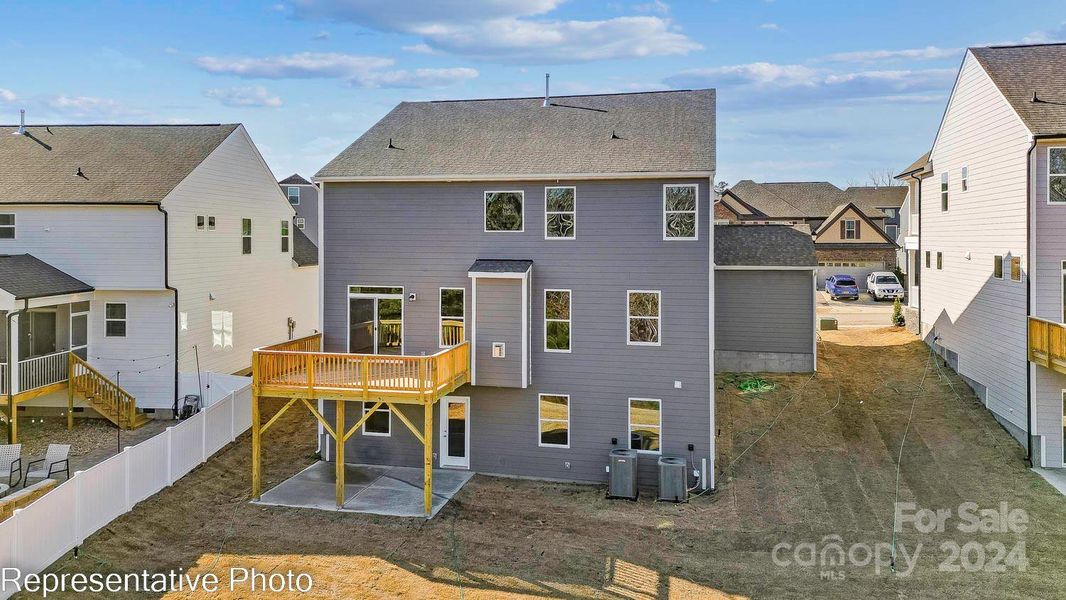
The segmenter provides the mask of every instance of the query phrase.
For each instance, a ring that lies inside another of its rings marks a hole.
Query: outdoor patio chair
[[[23,483],[23,487],[25,488],[30,479],[45,479],[52,478],[53,474],[64,473],[67,480],[70,477],[68,456],[71,445],[61,444],[49,444],[45,457],[29,462],[26,467],[26,474]],[[32,467],[43,462],[45,466],[35,469]]]
[[[6,472],[8,476],[6,483],[0,483],[0,496],[4,495],[8,490],[16,488],[22,477],[21,444],[6,444],[0,446],[0,477]]]

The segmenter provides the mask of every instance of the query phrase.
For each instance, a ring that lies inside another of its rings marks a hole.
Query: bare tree
[[[895,179],[891,169],[886,168],[884,169],[874,169],[869,172],[868,177],[865,181],[861,181],[854,179],[848,179],[845,184],[849,187],[865,187],[867,186],[876,187],[902,186],[906,184]]]

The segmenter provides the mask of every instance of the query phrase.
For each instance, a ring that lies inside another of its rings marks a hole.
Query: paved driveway
[[[887,300],[881,301],[875,301],[865,293],[861,293],[857,300],[831,300],[824,291],[818,291],[818,298],[817,315],[822,316],[832,316],[838,318],[838,328],[870,328],[885,327],[891,325],[891,319],[893,303]]]

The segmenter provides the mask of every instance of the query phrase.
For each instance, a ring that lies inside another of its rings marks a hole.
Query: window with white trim
[[[627,294],[627,325],[628,335],[627,344],[632,345],[661,345],[661,291],[655,290],[629,290]]]
[[[233,347],[233,312],[217,310],[211,311],[212,335],[213,347],[216,349],[228,349]]]
[[[303,217],[296,217],[295,220],[295,224],[297,228],[303,230],[305,227],[305,218]]]
[[[440,312],[439,343],[440,348],[453,347],[465,341],[465,288],[440,288],[439,295]]]
[[[1001,255],[994,256],[993,269],[993,277],[997,279],[1003,279],[1003,256]]]
[[[127,337],[127,303],[105,303],[105,337]]]
[[[941,211],[948,211],[949,199],[949,176],[946,172],[941,174]]]
[[[848,219],[843,221],[844,227],[844,234],[843,239],[852,240],[857,239],[857,220],[852,220]]]
[[[1011,279],[1014,281],[1021,281],[1022,270],[1022,266],[1021,262],[1022,260],[1020,256],[1011,256]]]
[[[569,395],[555,394],[538,394],[539,406],[538,412],[539,420],[539,438],[538,445],[542,447],[550,447],[569,448]]]
[[[216,228],[216,217],[214,216],[208,216],[207,221],[207,226],[208,230],[215,230]]]
[[[281,252],[288,253],[290,245],[290,222],[287,220],[281,220]]]
[[[289,201],[291,205],[300,205],[300,188],[297,186],[287,186],[287,196]]]
[[[698,240],[698,184],[693,184],[663,185],[663,240]]]
[[[968,167],[964,165],[961,169],[961,191],[968,191]]]
[[[660,453],[662,444],[661,434],[662,430],[661,417],[661,400],[657,399],[637,398],[629,398],[629,407],[628,414],[630,449],[652,453]]]
[[[943,266],[943,253],[941,252],[937,252],[936,255],[936,266],[937,270],[942,270]]]
[[[196,215],[196,230],[204,230],[205,228],[206,217],[203,215]]]
[[[1057,204],[1066,204],[1066,147],[1054,147],[1049,149],[1048,203]]]
[[[524,191],[485,191],[484,196],[484,228],[486,232],[524,232]]]
[[[252,253],[252,219],[248,218],[241,218],[241,230],[242,254],[248,255]]]
[[[571,290],[557,289],[545,289],[544,296],[544,348],[546,352],[560,352],[567,353],[571,351]]]
[[[0,213],[0,239],[15,239],[15,213]]]
[[[371,436],[387,437],[391,436],[391,410],[384,402],[364,423],[362,427],[362,435]],[[368,414],[376,402],[362,402],[362,416]]]
[[[576,238],[576,188],[572,186],[545,187],[545,239],[562,239],[571,240]]]
[[[887,235],[891,240],[895,241],[898,235],[898,226],[893,224],[888,224],[890,225],[886,225],[885,230]]]

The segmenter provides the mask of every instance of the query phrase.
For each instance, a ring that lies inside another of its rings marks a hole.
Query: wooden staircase
[[[75,354],[69,352],[69,393],[81,395],[91,407],[117,426],[124,429],[136,429],[147,423],[150,419],[137,407],[135,398]]]

